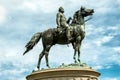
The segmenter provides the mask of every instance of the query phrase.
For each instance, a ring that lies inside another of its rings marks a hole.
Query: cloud
[[[120,80],[117,78],[102,78],[102,80]]]
[[[6,22],[7,18],[7,11],[5,7],[1,5],[0,6],[0,24],[2,24]]]
[[[75,7],[79,9],[81,5],[86,3],[86,1],[82,1],[78,0],[74,1],[71,0],[67,1],[59,1],[59,2],[55,0],[52,1],[48,0],[24,0],[26,1],[22,0],[24,1],[18,0],[19,1],[14,0],[10,1],[7,1],[9,2],[3,1],[1,1],[1,3],[7,6],[12,6],[8,8],[11,10],[22,10],[26,12],[28,11],[29,12],[30,11],[32,13],[42,12],[43,13],[49,13],[56,12],[57,9],[61,6],[62,6],[67,9],[68,8],[73,8],[74,10]],[[14,4],[16,5],[12,5],[12,3]],[[78,3],[76,3],[77,1]],[[79,5],[77,4],[79,3]]]
[[[120,53],[120,47],[114,47],[113,50]]]
[[[60,1],[60,3],[59,3],[55,0],[51,1],[47,0],[33,0],[29,1],[24,1],[19,7],[20,9],[29,11],[33,12],[37,12],[48,13],[55,12],[58,7],[58,6],[62,6],[64,2],[65,1]],[[53,4],[54,4],[54,5],[53,6]]]
[[[105,43],[110,41],[113,37],[114,36],[104,36],[104,37],[96,40],[96,42],[93,42],[98,46],[100,46]]]
[[[0,52],[1,50],[0,55],[0,76],[2,76],[1,79],[4,80],[8,79],[9,80],[14,80],[19,78],[19,80],[22,79],[20,80],[25,80],[26,75],[31,73],[34,68],[36,64],[37,58],[38,55],[36,54],[34,55],[29,53],[29,55],[27,55],[23,56],[22,54],[24,50],[22,49],[20,49],[24,46],[21,45],[21,48],[19,43],[18,45],[20,46],[13,45],[9,44],[6,48],[5,46],[2,48],[0,48]],[[37,49],[36,52],[32,51],[32,53],[35,53],[39,51]],[[9,47],[12,46],[11,48]]]
[[[34,12],[35,12],[39,9],[36,8],[38,8],[34,3],[27,1],[25,2],[21,5],[21,9],[22,8],[29,11]]]
[[[86,38],[89,39],[94,40],[93,44],[94,42],[95,44],[95,45],[99,46],[103,45],[101,46],[110,46],[108,47],[113,46],[119,46],[120,44],[119,45],[120,40],[119,42],[119,37],[120,33],[119,32],[120,28],[117,26],[120,26],[119,24],[112,26],[108,25],[105,27],[106,26],[102,26],[98,25],[100,26],[96,26],[93,24],[87,24],[86,27]]]

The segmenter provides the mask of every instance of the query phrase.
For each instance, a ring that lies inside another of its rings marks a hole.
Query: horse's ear
[[[78,14],[79,12],[80,11],[76,11],[75,14]]]

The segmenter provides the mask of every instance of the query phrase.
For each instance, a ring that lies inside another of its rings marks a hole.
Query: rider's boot
[[[67,31],[66,30],[67,33],[67,37],[69,43],[72,39],[72,36],[70,34],[70,30],[68,28]]]
[[[60,34],[61,32],[60,28],[57,28],[57,33]]]

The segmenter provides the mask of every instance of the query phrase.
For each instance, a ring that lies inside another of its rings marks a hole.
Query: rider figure
[[[66,35],[69,42],[71,39],[70,31],[69,28],[69,24],[68,26],[67,21],[65,16],[64,13],[63,15],[64,11],[63,7],[59,7],[59,8],[56,18],[57,27],[59,34],[60,32],[60,28],[61,28],[63,29],[61,30],[66,29]]]
[[[75,13],[73,17],[73,23],[75,24],[79,24],[81,27],[82,35],[86,36],[85,35],[85,23],[84,18],[85,14],[84,9],[85,11],[85,7],[81,6],[80,10],[79,10],[76,12]]]

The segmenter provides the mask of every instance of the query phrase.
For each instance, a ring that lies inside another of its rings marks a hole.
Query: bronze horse
[[[46,64],[46,66],[50,68],[48,60],[49,51],[52,46],[56,44],[68,44],[72,43],[74,51],[74,55],[73,59],[74,57],[74,61],[76,64],[78,60],[79,64],[80,62],[80,51],[81,43],[84,38],[84,36],[81,31],[81,27],[80,24],[75,23],[71,23],[69,27],[70,29],[70,33],[72,37],[72,40],[70,41],[68,41],[66,37],[66,32],[65,34],[66,30],[64,29],[63,28],[61,33],[57,33],[57,28],[52,28],[47,30],[43,32],[39,32],[33,35],[31,39],[27,44],[25,47],[26,47],[26,50],[23,54],[23,55],[29,51],[37,44],[40,39],[41,37],[42,39],[43,49],[39,56],[37,68],[40,69],[40,66],[41,60],[45,54]],[[94,11],[93,9],[85,9],[84,12],[85,13],[81,15],[82,19],[84,19],[84,17],[91,15],[95,12]],[[76,59],[76,52],[78,52],[78,59],[77,61]],[[73,20],[72,22],[74,22]]]

